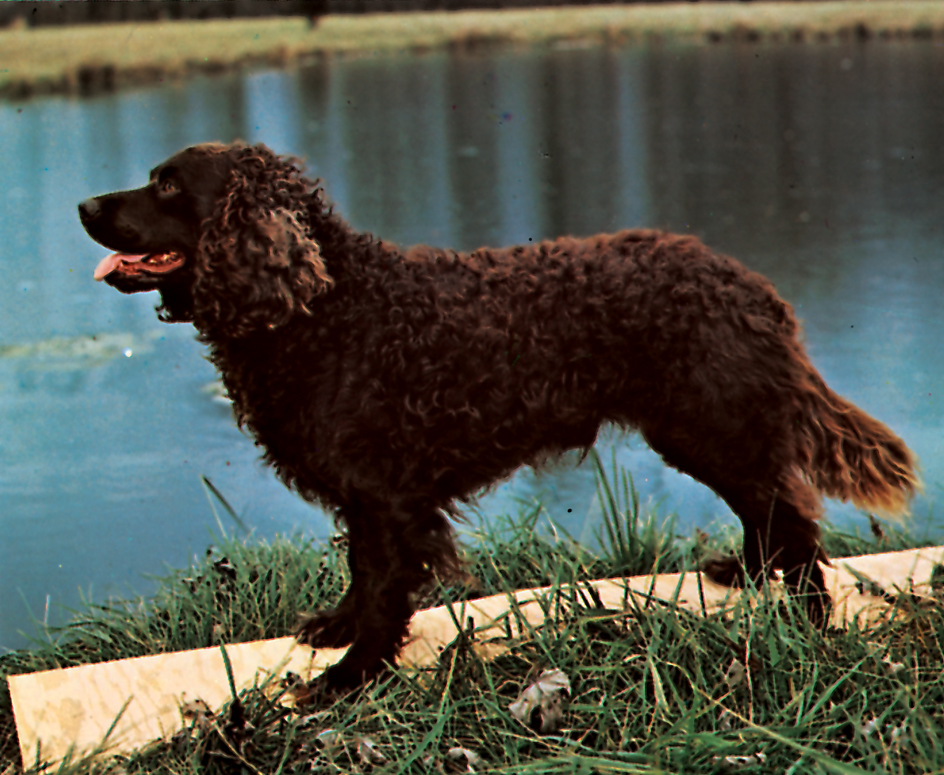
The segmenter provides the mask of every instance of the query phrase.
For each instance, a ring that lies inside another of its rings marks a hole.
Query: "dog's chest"
[[[217,367],[240,424],[249,428],[261,443],[268,448],[276,444],[277,440],[301,434],[310,437],[317,432],[317,418],[324,415],[333,390],[336,358],[329,348],[311,347],[312,343],[296,337],[262,337],[250,338],[212,349],[210,361]]]

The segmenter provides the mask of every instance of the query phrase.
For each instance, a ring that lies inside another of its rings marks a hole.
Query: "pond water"
[[[75,215],[78,201],[93,194],[142,185],[150,167],[188,143],[242,138],[303,156],[351,224],[391,240],[467,248],[646,225],[693,233],[771,278],[803,319],[810,356],[832,387],[896,429],[921,458],[927,488],[914,507],[919,522],[933,521],[943,479],[944,338],[944,88],[944,48],[932,42],[875,42],[863,45],[638,47],[348,59],[302,69],[205,78],[89,99],[55,98],[0,104],[0,203],[0,503],[0,648],[21,647],[43,619],[60,623],[79,600],[148,592],[152,583],[145,575],[184,565],[211,544],[215,520],[200,478],[206,474],[260,537],[299,530],[320,537],[332,532],[331,519],[288,493],[258,461],[253,443],[237,431],[190,326],[158,323],[153,295],[124,296],[92,280],[92,270],[105,251],[86,237]],[[482,515],[511,512],[536,499],[575,536],[591,539],[600,519],[592,470],[586,466],[520,473],[479,501]],[[706,489],[666,468],[638,439],[606,436],[598,446],[632,473],[644,503],[680,517],[681,528],[734,520],[723,503]],[[830,519],[853,527],[864,521],[853,509],[829,504]]]

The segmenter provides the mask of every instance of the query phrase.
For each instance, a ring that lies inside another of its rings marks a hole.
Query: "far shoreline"
[[[673,3],[467,11],[415,12],[325,16],[313,23],[305,17],[280,17],[222,20],[149,22],[30,28],[16,25],[0,30],[0,98],[17,99],[46,94],[94,94],[129,87],[183,79],[193,75],[310,63],[335,56],[413,54],[434,51],[468,52],[503,47],[621,46],[633,43],[683,41],[708,44],[731,43],[750,45],[765,42],[820,43],[898,39],[944,42],[944,3],[936,0],[828,0],[823,2]]]

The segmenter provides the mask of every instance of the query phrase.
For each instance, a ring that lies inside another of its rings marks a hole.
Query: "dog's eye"
[[[168,178],[158,182],[158,191],[162,194],[172,194],[176,193],[180,190],[178,186],[172,179]]]

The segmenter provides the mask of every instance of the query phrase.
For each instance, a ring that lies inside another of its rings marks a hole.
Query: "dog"
[[[767,279],[691,237],[654,230],[632,230],[465,253],[420,245],[404,248],[353,229],[333,211],[319,182],[306,179],[301,163],[260,145],[208,143],[187,148],[153,169],[143,188],[97,196],[79,204],[80,220],[91,237],[114,253],[100,262],[93,276],[124,293],[158,290],[162,321],[193,323],[224,383],[241,427],[248,430],[281,480],[303,498],[330,508],[347,531],[352,582],[337,607],[305,618],[297,639],[316,647],[351,647],[319,680],[324,691],[350,690],[382,672],[395,659],[407,633],[412,595],[436,578],[455,576],[461,568],[450,520],[464,503],[524,465],[537,465],[567,450],[590,450],[604,422],[639,432],[666,463],[710,487],[727,502],[743,524],[743,562],[729,557],[706,568],[712,578],[733,585],[781,569],[785,583],[819,622],[828,614],[829,598],[818,561],[827,563],[817,522],[822,494],[891,514],[904,510],[918,483],[913,455],[896,434],[829,389],[804,352],[793,310]]]

